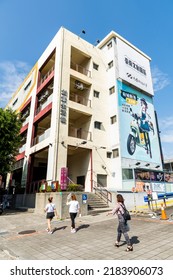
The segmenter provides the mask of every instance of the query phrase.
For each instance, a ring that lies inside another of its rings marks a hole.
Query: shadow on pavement
[[[131,243],[133,244],[137,244],[141,242],[138,240],[138,236],[134,236],[132,237],[131,238]]]
[[[18,215],[16,214],[25,213],[29,213],[28,210],[28,208],[16,209],[8,209],[6,208],[3,212],[1,216]],[[30,213],[32,213],[31,211]]]
[[[65,230],[67,226],[63,226],[61,227],[57,227],[59,228],[55,227],[52,231],[53,234],[55,231],[61,230]]]
[[[82,224],[84,225],[80,225],[76,230],[78,231],[82,229],[88,228],[90,225],[88,224]]]

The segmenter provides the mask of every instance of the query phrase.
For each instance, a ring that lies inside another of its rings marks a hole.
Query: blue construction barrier
[[[166,199],[171,198],[173,197],[173,192],[169,192],[171,193],[158,193],[158,200],[162,199]],[[144,196],[144,202],[148,202],[152,200],[152,195],[147,195],[149,196]]]

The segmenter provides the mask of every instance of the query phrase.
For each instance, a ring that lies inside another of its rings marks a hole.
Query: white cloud
[[[157,68],[159,67],[153,66],[155,67],[151,68],[152,78],[154,90],[156,92],[163,89],[164,88],[170,84],[171,82],[167,74],[162,72],[162,71]]]
[[[173,116],[170,116],[159,120],[159,128],[161,132],[160,135],[161,140],[162,148],[164,159],[172,159],[173,157]]]
[[[173,145],[173,130],[171,130],[165,133],[162,134],[164,135],[161,135],[161,139],[163,143],[172,143],[172,147]]]
[[[169,159],[173,159],[173,145],[167,144],[165,145],[164,143],[162,146],[162,149],[164,160]]]
[[[8,102],[14,93],[23,81],[26,76],[31,68],[27,63],[20,61],[11,62],[9,61],[3,61],[5,62],[0,62],[0,107],[4,107]]]
[[[169,128],[171,128],[172,130],[173,126],[173,116],[169,116],[171,117],[168,117],[164,119],[160,119],[159,122],[159,127],[165,131],[166,130]]]

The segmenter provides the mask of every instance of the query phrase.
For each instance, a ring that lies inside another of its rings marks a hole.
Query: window
[[[100,92],[94,90],[94,97],[99,98]]]
[[[95,63],[93,63],[93,69],[97,70],[98,72],[99,65],[98,65]]]
[[[109,94],[111,94],[115,93],[115,86],[111,87],[109,90]]]
[[[119,149],[118,148],[113,150],[112,149],[113,154],[113,158],[119,157]]]
[[[13,106],[17,103],[18,99],[18,98],[13,102],[12,106]]]
[[[31,79],[28,84],[25,86],[24,91],[26,91],[29,87],[31,84]]]
[[[112,152],[107,152],[107,158],[111,158],[112,154]]]
[[[122,169],[122,179],[124,180],[133,179],[133,173],[132,169]]]
[[[117,120],[117,116],[115,115],[110,118],[111,122],[111,124],[114,124]]]
[[[113,61],[112,61],[108,63],[108,67],[109,69],[113,67]]]
[[[101,130],[101,124],[103,123],[96,121],[94,123],[94,128]]]
[[[107,48],[110,49],[112,46],[112,41],[107,44]]]

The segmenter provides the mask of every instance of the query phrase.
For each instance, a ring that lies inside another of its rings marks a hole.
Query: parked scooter
[[[133,119],[130,124],[130,127],[131,131],[128,137],[127,142],[127,149],[130,155],[132,155],[134,154],[136,149],[136,145],[145,149],[148,155],[149,153],[151,159],[152,157],[151,146],[149,134],[150,130],[151,132],[152,130],[154,135],[154,130],[153,125],[151,121],[148,121],[148,125],[149,129],[148,131],[142,129],[140,125],[141,118],[140,117],[140,116],[135,113],[134,114],[131,108],[130,109],[130,113],[133,118]]]

